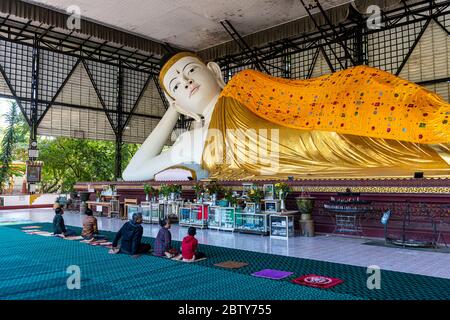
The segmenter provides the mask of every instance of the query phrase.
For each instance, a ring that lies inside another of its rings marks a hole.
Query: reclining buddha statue
[[[124,180],[138,181],[154,179],[154,175],[168,168],[193,164],[208,171],[211,178],[228,179],[285,179],[290,176],[298,178],[393,177],[410,177],[418,170],[429,176],[450,176],[450,104],[437,95],[418,85],[377,69],[362,65],[312,79],[296,80],[273,77],[254,70],[244,70],[234,75],[226,85],[223,80],[220,67],[214,62],[205,64],[194,53],[182,52],[171,56],[161,68],[160,83],[171,105],[159,123],[136,153],[123,173]],[[161,152],[176,123],[180,113],[193,118],[195,122],[192,129],[180,135],[172,146],[165,152]]]

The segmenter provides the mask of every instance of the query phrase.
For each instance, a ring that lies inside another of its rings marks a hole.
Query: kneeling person
[[[141,243],[142,238],[143,234],[142,219],[142,215],[139,213],[134,213],[131,220],[124,224],[118,232],[115,237],[112,246],[114,251],[123,253],[128,254],[133,256],[137,256],[141,254],[147,253],[151,248],[149,244]],[[117,248],[118,243],[121,238],[120,252]]]

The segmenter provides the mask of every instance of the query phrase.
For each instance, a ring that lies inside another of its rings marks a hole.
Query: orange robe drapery
[[[271,77],[256,71],[245,70],[234,76],[223,90],[216,105],[210,124],[208,137],[203,154],[203,166],[209,170],[212,177],[224,179],[263,179],[284,178],[288,176],[307,177],[344,177],[411,176],[414,171],[424,171],[428,175],[445,176],[450,174],[450,127],[449,122],[450,106],[437,95],[417,85],[380,70],[364,66],[360,66],[309,80],[291,80]]]

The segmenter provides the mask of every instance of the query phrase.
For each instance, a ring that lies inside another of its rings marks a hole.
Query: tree
[[[55,139],[41,137],[38,142],[40,151],[39,160],[43,161],[41,191],[50,193],[59,191],[63,192],[72,191],[75,183],[81,181],[113,181],[114,177],[115,146],[113,142],[107,141],[103,141],[83,140],[59,137]],[[127,165],[131,158],[138,148],[138,145],[126,144],[123,146],[122,163],[123,168]]]
[[[11,102],[9,110],[4,116],[6,121],[7,127],[4,133],[1,144],[2,149],[0,155],[0,162],[1,166],[0,171],[0,192],[3,192],[5,184],[9,180],[11,176],[16,176],[24,173],[15,169],[17,168],[11,168],[11,163],[14,159],[14,152],[16,148],[17,143],[21,141],[22,138],[20,134],[20,126],[21,122],[24,122],[23,116],[20,112],[16,102]]]

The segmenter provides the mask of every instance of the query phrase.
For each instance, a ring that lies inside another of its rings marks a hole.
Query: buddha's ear
[[[213,62],[209,62],[207,65],[207,67],[214,75],[221,89],[223,89],[225,86],[226,85],[223,79],[222,72],[219,65],[217,63]]]
[[[164,92],[164,94],[170,105],[170,107],[174,108],[178,113],[185,115],[192,118],[196,121],[200,122],[201,121],[201,117],[198,115],[194,113],[183,109],[178,105],[174,99]]]

